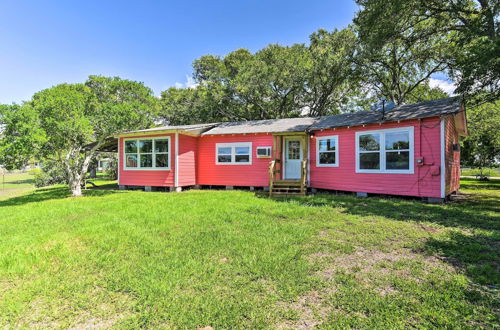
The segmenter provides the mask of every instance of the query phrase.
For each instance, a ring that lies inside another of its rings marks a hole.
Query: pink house
[[[387,111],[368,111],[313,118],[298,118],[161,127],[119,134],[119,184],[121,189],[138,186],[150,190],[161,187],[180,192],[183,187],[224,186],[229,189],[236,187],[264,188],[274,195],[306,194],[307,190],[315,191],[319,189],[357,192],[361,197],[370,194],[382,194],[416,196],[433,201],[440,201],[459,189],[460,160],[459,136],[467,135],[467,130],[464,109],[454,97],[400,106]]]

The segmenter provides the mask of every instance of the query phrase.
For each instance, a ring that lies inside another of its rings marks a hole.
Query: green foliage
[[[461,165],[482,169],[499,165],[500,159],[500,101],[489,103],[467,109],[467,114],[468,130],[469,136],[463,140],[461,152]]]
[[[80,186],[88,168],[90,160],[95,156],[97,149],[105,143],[106,139],[121,131],[150,127],[157,115],[158,105],[152,91],[141,83],[113,77],[90,76],[84,84],[61,84],[39,92],[34,95],[31,101],[21,106],[12,106],[4,110],[5,134],[0,144],[2,160],[8,168],[15,168],[25,163],[28,158],[35,157],[40,160],[58,161],[65,169],[70,186],[75,196],[81,195]],[[93,142],[92,148],[86,146]]]
[[[445,59],[449,50],[449,45],[446,38],[439,34],[419,34],[422,29],[418,19],[412,16],[412,5],[409,1],[391,0],[386,6],[386,1],[378,0],[357,0],[357,4],[363,7],[358,13],[354,21],[360,37],[360,54],[357,60],[368,81],[375,89],[378,96],[383,96],[397,104],[409,103],[411,93],[434,73],[444,71],[447,67]],[[420,35],[420,38],[415,38],[416,33]]]
[[[183,89],[171,88],[163,92],[161,97],[162,115],[170,124],[179,124],[295,117],[305,115],[316,116],[334,114],[344,111],[367,107],[367,97],[364,96],[362,78],[354,64],[357,45],[357,36],[351,28],[329,32],[321,30],[311,35],[309,45],[297,44],[291,46],[269,45],[254,54],[245,49],[239,49],[222,57],[207,55],[195,60],[193,66],[197,88]]]
[[[450,96],[448,94],[438,87],[430,87],[428,81],[424,81],[411,91],[411,92],[406,98],[406,103],[410,104],[415,103],[426,101],[435,100],[448,97]]]
[[[42,150],[40,146],[47,141],[47,137],[45,131],[39,127],[39,115],[31,105],[26,103],[21,105],[14,104],[12,105],[0,105],[0,126],[3,128],[0,136],[0,163],[8,170],[18,169],[28,164],[32,158]]]
[[[356,2],[361,8],[355,19],[363,43],[371,49],[377,50],[394,48],[395,42],[402,50],[401,54],[395,51],[394,56],[402,58],[401,66],[386,66],[396,71],[387,74],[397,76],[400,70],[407,70],[407,56],[415,57],[416,65],[410,64],[410,70],[437,65],[438,70],[448,69],[450,74],[459,83],[456,92],[471,97],[479,96],[479,101],[498,99],[500,91],[500,40],[499,36],[500,28],[498,20],[500,13],[500,7],[497,0],[487,0],[481,1],[469,0],[453,1],[431,0],[357,0]],[[382,60],[387,61],[385,56],[390,54],[383,54]]]
[[[61,163],[53,161],[45,161],[42,169],[36,169],[33,174],[34,174],[34,187],[43,187],[52,185],[57,184],[67,184],[68,182],[67,178],[67,174]]]

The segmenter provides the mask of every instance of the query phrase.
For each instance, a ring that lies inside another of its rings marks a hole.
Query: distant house
[[[308,189],[315,190],[319,189],[356,192],[363,197],[367,193],[416,196],[439,200],[458,190],[459,186],[460,157],[459,136],[468,134],[464,109],[455,97],[437,100],[399,106],[387,111],[368,111],[313,118],[295,118],[162,127],[122,133],[118,136],[119,168],[119,185],[123,188],[139,186],[151,191],[155,187],[166,187],[178,191],[190,186],[214,186],[262,188],[269,189],[272,194],[304,194]]]

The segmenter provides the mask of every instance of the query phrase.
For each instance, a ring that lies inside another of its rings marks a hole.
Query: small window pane
[[[153,158],[151,154],[142,154],[140,157],[140,167],[143,167],[148,168],[152,167],[153,162],[152,159]]]
[[[407,170],[410,168],[409,157],[409,152],[407,151],[404,151],[400,152],[387,152],[386,155],[386,169],[391,170]]]
[[[234,148],[236,149],[236,154],[239,155],[247,155],[251,152],[250,151],[249,147],[238,147]]]
[[[139,152],[142,153],[152,153],[152,147],[153,143],[152,140],[139,140]]]
[[[249,162],[249,155],[236,155],[235,158],[235,162]]]
[[[288,159],[291,160],[295,160],[300,159],[300,141],[288,141]]]
[[[219,147],[218,150],[218,154],[221,155],[231,155],[231,147]]]
[[[380,150],[380,135],[378,134],[365,134],[367,135],[363,135],[359,136],[359,147],[361,151],[376,151]]]
[[[125,152],[128,153],[137,153],[137,141],[133,140],[134,141],[125,141]]]
[[[320,139],[319,142],[319,151],[334,151],[336,148],[336,140],[334,139]]]
[[[380,154],[378,153],[360,153],[360,157],[359,163],[360,169],[380,169]]]
[[[131,155],[126,155],[126,167],[137,167],[138,165],[137,159],[137,155],[133,154]]]
[[[168,141],[167,139],[164,139],[160,140],[155,140],[155,152],[168,152]]]
[[[230,163],[231,161],[231,155],[218,155],[218,162],[221,163]]]
[[[156,161],[155,166],[158,168],[165,168],[168,166],[168,162],[167,161],[168,155],[166,154],[156,154]]]
[[[402,132],[386,133],[385,138],[386,150],[392,150],[409,149],[409,132],[405,131],[407,132]]]
[[[336,153],[334,152],[320,152],[319,156],[320,160],[320,164],[335,164],[336,162]]]

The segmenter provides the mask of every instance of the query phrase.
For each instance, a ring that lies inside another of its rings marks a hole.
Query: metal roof
[[[366,124],[424,118],[457,113],[461,111],[461,106],[458,97],[451,97],[442,99],[398,106],[386,112],[382,118],[382,111],[378,110],[374,111],[365,111],[328,116],[317,118],[314,124],[308,128],[309,131],[329,128],[351,126],[356,126]]]
[[[314,122],[317,118],[306,117],[301,118],[274,119],[262,120],[247,121],[235,122],[224,122],[205,132],[201,135],[239,134],[244,133],[266,133],[289,132],[305,132]]]
[[[122,134],[139,133],[146,133],[158,131],[191,131],[214,127],[218,124],[216,123],[210,123],[206,124],[198,124],[186,125],[168,126],[164,126],[146,129],[141,130],[129,131],[121,133]]]
[[[320,117],[308,117],[277,119],[202,124],[171,126],[165,126],[141,130],[125,132],[118,135],[128,135],[138,133],[146,134],[149,133],[169,131],[179,131],[190,132],[195,135],[214,135],[231,134],[254,133],[272,133],[303,132],[337,127],[356,126],[367,124],[396,121],[423,118],[457,113],[461,111],[461,106],[458,97],[451,97],[442,99],[398,106],[386,111],[384,117],[381,110],[369,111],[365,111]]]

